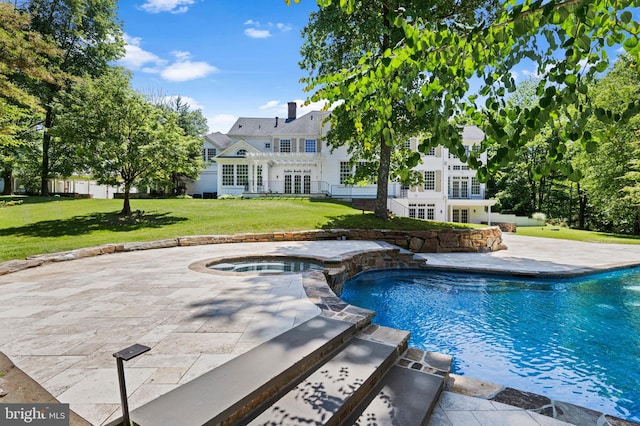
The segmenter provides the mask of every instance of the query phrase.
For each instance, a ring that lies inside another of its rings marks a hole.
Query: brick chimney
[[[297,117],[296,109],[297,107],[296,102],[288,102],[288,116],[287,121],[292,121],[296,119]]]

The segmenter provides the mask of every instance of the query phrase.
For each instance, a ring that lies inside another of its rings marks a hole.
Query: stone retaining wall
[[[52,262],[64,261],[112,253],[172,247],[211,244],[254,242],[333,240],[355,240],[384,241],[415,253],[470,252],[486,252],[506,249],[502,241],[502,233],[497,226],[477,229],[461,229],[430,231],[407,231],[352,229],[339,229],[262,233],[251,233],[228,235],[188,236],[171,239],[147,242],[111,244],[56,253],[32,256],[25,260],[16,260],[0,263],[0,275],[6,274]]]

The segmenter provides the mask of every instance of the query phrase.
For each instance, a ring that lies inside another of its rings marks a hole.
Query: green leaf
[[[593,153],[597,151],[598,145],[596,142],[592,141],[588,141],[585,146],[585,149],[587,153]]]
[[[528,30],[528,26],[526,24],[522,19],[519,19],[514,22],[514,34],[518,36],[518,35],[522,35],[526,34]]]
[[[633,36],[626,39],[623,45],[625,49],[629,51],[630,50],[634,49],[638,44],[638,39],[634,36]]]
[[[624,11],[620,16],[620,20],[626,24],[628,24],[632,19],[632,13],[629,11]]]
[[[582,173],[578,170],[574,170],[567,178],[573,182],[579,182],[582,178]]]

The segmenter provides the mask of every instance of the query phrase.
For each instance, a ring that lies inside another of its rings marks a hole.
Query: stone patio
[[[381,250],[389,247],[381,242],[331,241],[227,244],[169,248],[112,254],[54,263],[0,276],[0,350],[62,402],[69,402],[73,410],[94,424],[101,424],[118,417],[120,408],[114,352],[135,343],[151,346],[151,351],[125,365],[131,408],[137,407],[318,314],[321,310],[305,296],[301,274],[259,275],[226,275],[205,274],[188,269],[193,262],[227,256],[258,255],[311,255],[329,258],[340,257],[352,252]],[[549,273],[576,273],[640,263],[640,246],[590,244],[531,238],[505,234],[504,240],[510,250],[481,254],[421,254],[431,266],[501,270],[530,274]],[[538,424],[561,424],[550,418],[502,404],[454,394],[444,393],[430,425],[467,425],[471,415],[480,424],[523,424],[521,412]]]

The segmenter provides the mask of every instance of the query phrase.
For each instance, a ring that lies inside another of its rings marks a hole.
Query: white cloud
[[[282,109],[286,108],[286,104],[282,104],[279,100],[272,100],[258,107],[261,110],[267,110]]]
[[[285,32],[290,31],[292,28],[292,26],[287,24],[279,23],[277,23],[276,26],[280,31]]]
[[[205,77],[210,74],[217,72],[217,68],[205,62],[199,61],[193,62],[189,60],[178,60],[178,61],[164,68],[160,73],[161,77],[166,80],[173,82],[183,82]]]
[[[211,132],[216,132],[218,131],[226,134],[231,128],[238,118],[236,116],[229,114],[220,114],[208,118],[208,122],[209,128]]]
[[[195,3],[195,0],[147,0],[140,8],[150,13],[154,13],[169,12],[175,14],[184,13],[188,10],[189,6]]]
[[[271,32],[268,30],[262,30],[255,28],[248,28],[244,30],[245,35],[246,35],[251,38],[259,39],[263,39],[268,38],[272,36]]]
[[[141,48],[141,39],[137,37],[132,37],[124,33],[125,47],[125,56],[118,62],[127,67],[133,69],[147,69],[151,70],[155,67],[166,65],[166,61],[156,55]],[[151,63],[151,67],[147,66]]]
[[[125,33],[124,38],[126,43],[125,48],[125,56],[119,62],[124,66],[134,70],[139,70],[146,73],[155,74],[159,74],[163,79],[173,82],[180,82],[192,80],[205,77],[219,70],[214,66],[202,61],[191,61],[192,56],[190,52],[178,50],[171,52],[175,59],[172,63],[150,52],[143,50],[140,46],[142,42],[141,38],[129,36]]]
[[[271,37],[273,35],[271,29],[276,29],[282,32],[287,32],[291,30],[292,26],[288,24],[282,23],[275,23],[269,22],[266,24],[262,24],[258,21],[250,19],[244,22],[244,26],[250,26],[250,28],[245,29],[244,32],[248,37],[258,39],[263,39]]]

